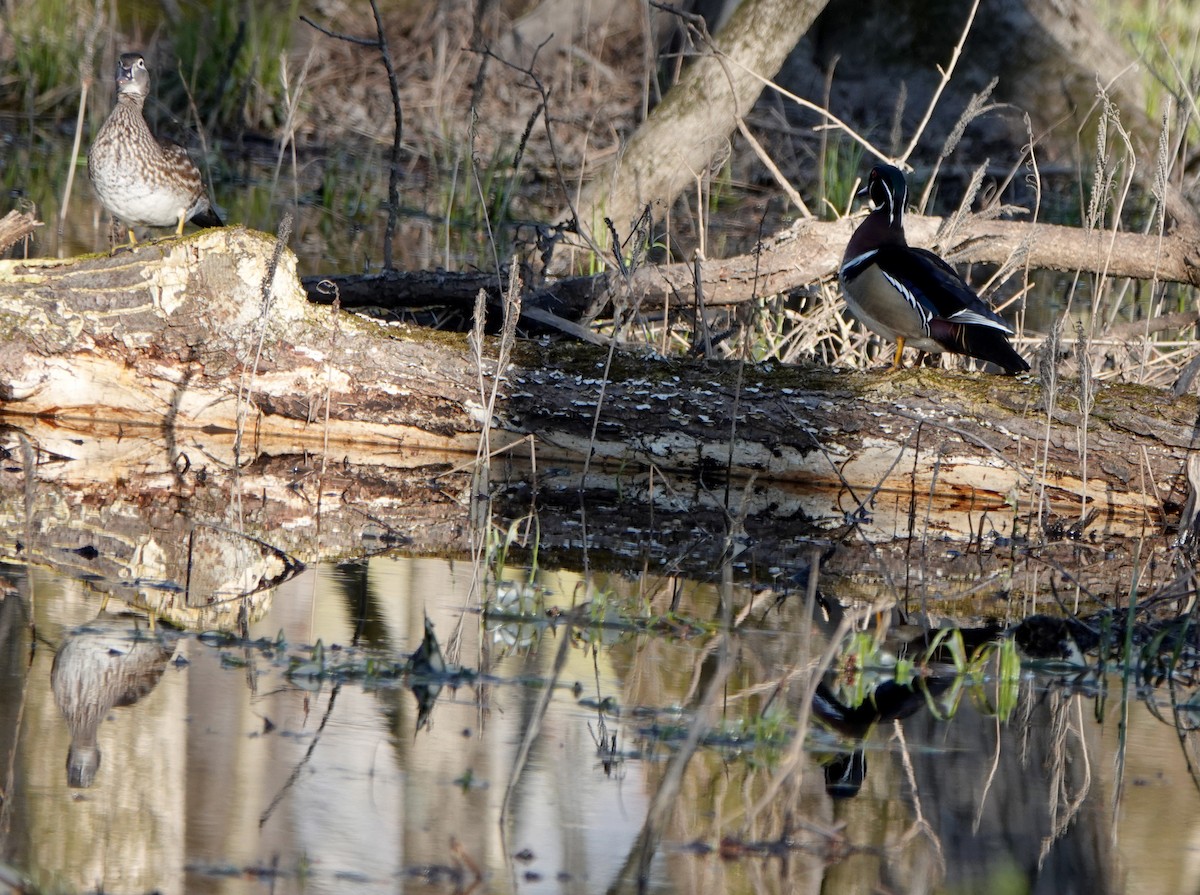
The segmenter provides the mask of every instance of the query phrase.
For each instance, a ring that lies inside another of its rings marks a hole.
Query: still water
[[[880,721],[861,743],[817,721],[801,741],[794,736],[808,680],[804,658],[826,648],[828,631],[795,594],[779,604],[741,588],[725,589],[742,618],[736,635],[720,634],[719,587],[675,581],[676,622],[648,628],[484,619],[473,597],[470,563],[393,555],[311,567],[258,600],[244,638],[175,630],[101,600],[88,583],[42,569],[5,565],[0,620],[0,759],[3,770],[3,858],[48,891],[125,893],[540,892],[638,891],[639,837],[652,806],[666,795],[666,820],[642,865],[648,892],[934,891],[1078,892],[1195,891],[1200,884],[1200,805],[1195,776],[1196,746],[1184,695],[1167,687],[1123,698],[1120,678],[1022,671],[1016,708],[999,718],[994,678],[916,701],[901,721]],[[309,661],[319,640],[326,669],[369,655],[380,667],[405,662],[421,642],[426,614],[452,669],[422,718],[411,674],[319,675]],[[535,582],[544,604],[567,608],[582,595],[637,598],[645,583],[634,576],[542,571]],[[832,797],[825,770],[858,744],[866,767],[861,787]],[[687,750],[687,730],[706,712],[712,720],[694,753]],[[722,672],[727,675],[715,695],[705,683]]]

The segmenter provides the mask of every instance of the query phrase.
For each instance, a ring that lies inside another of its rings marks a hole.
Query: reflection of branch
[[[31,678],[30,674],[25,674],[21,689],[13,730],[12,746],[8,754],[3,783],[0,787],[0,831],[7,835],[11,829],[11,820],[15,802],[11,795],[15,791],[16,785],[15,767],[18,749],[23,733],[23,721]]]
[[[319,743],[324,729],[331,716],[341,684],[334,684],[331,690],[328,705],[319,725],[303,757],[294,769],[260,817],[259,824],[260,829],[265,825],[276,808],[298,779],[301,773],[311,759],[316,747]]]
[[[514,759],[513,768],[503,797],[499,818],[501,830],[503,831],[512,795],[520,778],[534,742],[538,735],[550,701],[554,695],[557,684],[573,643],[572,623],[568,617],[549,678],[543,683],[540,698],[533,714],[530,719],[520,746]]]
[[[924,835],[933,850],[938,867],[938,878],[944,878],[946,870],[946,859],[941,841],[923,813],[919,787],[914,770],[911,756],[900,720],[893,720],[893,735],[899,744],[899,752],[908,785],[911,793],[910,800],[915,816],[909,829],[901,835],[898,845],[903,846],[916,836]]]
[[[645,891],[651,864],[664,828],[678,799],[686,770],[699,746],[713,726],[716,712],[724,703],[728,678],[737,662],[738,650],[733,648],[734,630],[732,620],[733,592],[732,562],[736,552],[732,549],[735,539],[745,534],[736,522],[731,523],[726,534],[725,560],[721,567],[719,635],[715,638],[716,667],[695,705],[695,712],[685,739],[668,762],[659,786],[650,802],[642,828],[609,892],[627,892],[631,883],[635,883],[638,891]]]

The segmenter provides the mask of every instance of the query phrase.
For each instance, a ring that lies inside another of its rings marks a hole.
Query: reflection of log
[[[23,432],[0,432],[0,452],[20,458],[19,436],[42,449],[27,479],[19,461],[0,464],[0,561],[47,564],[184,627],[231,629],[242,600],[189,607],[171,583],[182,587],[187,575],[187,531],[196,524],[220,525],[236,547],[233,527],[309,563],[398,547],[417,554],[470,557],[473,509],[479,501],[469,468],[457,469],[461,456],[415,452],[340,451],[324,469],[317,456],[261,456],[236,470],[227,464],[231,436],[192,430],[171,439],[154,430],[112,426],[67,427],[30,420]],[[518,519],[536,542],[538,566],[627,570],[632,562],[655,575],[707,578],[734,554],[737,569],[759,582],[771,581],[782,591],[804,586],[794,579],[833,543],[839,548],[823,561],[823,574],[852,576],[840,592],[869,599],[906,597],[946,601],[964,598],[975,614],[980,593],[1044,594],[1048,587],[1109,601],[1125,594],[1132,574],[1130,552],[1106,547],[1105,537],[1146,533],[1140,520],[1100,517],[1078,535],[1030,552],[991,541],[992,533],[1010,531],[1015,511],[997,511],[954,490],[875,494],[762,479],[713,487],[702,477],[627,470],[589,473],[585,488],[576,465],[539,463],[536,474],[520,457],[507,456],[492,463],[490,519],[503,533]],[[1145,544],[1136,575],[1140,593],[1151,593],[1175,581],[1175,564],[1149,560]],[[212,576],[241,561],[233,550]],[[732,542],[725,539],[731,519],[741,520]],[[184,472],[172,458],[183,455],[194,459]],[[129,585],[148,578],[161,584],[155,589]],[[520,544],[508,550],[509,560],[520,563]],[[1161,538],[1154,556],[1166,559]]]
[[[954,496],[966,512],[991,511],[990,524],[1005,532],[1039,500],[1066,516],[1098,512],[1105,525],[1160,518],[1165,499],[1173,498],[1195,433],[1196,400],[1128,386],[1100,386],[1085,422],[1077,386],[1062,385],[1048,418],[1039,386],[1020,379],[914,370],[891,377],[792,367],[689,363],[618,354],[604,385],[605,354],[588,347],[524,345],[506,370],[491,423],[493,450],[533,440],[539,462],[592,459],[625,480],[650,467],[710,476],[749,475],[838,494],[844,513],[876,512],[883,495],[938,492]],[[230,432],[245,424],[240,456],[249,456],[269,438],[294,454],[324,446],[332,459],[358,445],[400,455],[421,447],[474,454],[485,415],[478,383],[490,390],[494,361],[485,359],[481,378],[463,338],[377,325],[306,303],[290,253],[283,253],[267,313],[262,314],[262,284],[270,270],[271,240],[229,227],[84,262],[0,266],[0,329],[14,336],[0,346],[0,397],[3,413],[164,426],[170,443],[186,431]],[[177,470],[207,462],[204,452],[166,447]],[[1086,481],[1080,445],[1087,428]]]

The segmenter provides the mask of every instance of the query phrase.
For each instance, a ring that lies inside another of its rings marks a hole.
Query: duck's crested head
[[[868,182],[863,191],[867,194],[874,210],[882,212],[888,219],[890,226],[902,229],[904,211],[907,205],[907,187],[905,175],[899,168],[891,165],[876,165],[870,172]]]

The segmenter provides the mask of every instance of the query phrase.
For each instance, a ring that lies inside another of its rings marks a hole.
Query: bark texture
[[[772,79],[790,52],[826,4],[827,0],[744,0],[713,39],[718,52],[698,57],[636,132],[613,164],[594,174],[575,204],[580,226],[591,232],[602,233],[604,218],[611,219],[622,239],[629,236],[646,203],[668,203],[706,171],[714,157],[722,154],[738,121],[747,114],[763,89],[763,79]]]
[[[32,215],[14,210],[7,213],[0,221],[0,252],[4,252],[19,241],[31,235],[39,227],[43,226],[41,222],[37,221]]]

